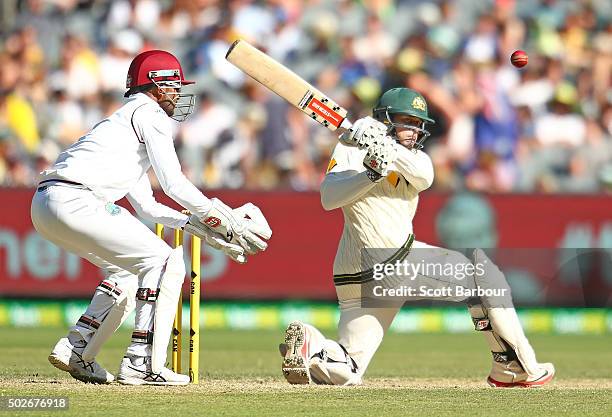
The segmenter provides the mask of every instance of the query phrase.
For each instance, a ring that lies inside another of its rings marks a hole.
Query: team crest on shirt
[[[420,97],[418,96],[413,99],[412,106],[414,108],[422,111],[426,111],[426,104],[424,100]]]
[[[105,207],[106,211],[111,215],[114,216],[120,214],[121,210],[121,208],[117,205],[113,203],[109,202],[108,202]]]

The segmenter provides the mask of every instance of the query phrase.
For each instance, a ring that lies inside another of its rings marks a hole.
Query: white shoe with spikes
[[[285,332],[285,343],[279,346],[280,353],[283,354],[282,370],[283,374],[289,383],[294,384],[310,384],[312,381],[309,369],[309,361],[310,355],[308,347],[308,333],[303,323],[299,321],[293,321],[287,328]]]
[[[67,337],[63,337],[57,343],[48,357],[49,362],[58,369],[69,373],[74,378],[83,382],[101,384],[107,384],[114,381],[114,376],[108,372],[95,361],[90,362],[83,359],[81,354],[86,344],[82,341],[82,346],[71,344]]]
[[[127,385],[189,385],[190,379],[188,375],[178,374],[167,368],[163,368],[158,374],[151,371],[151,357],[143,357],[127,355],[122,360],[117,381],[122,384]]]

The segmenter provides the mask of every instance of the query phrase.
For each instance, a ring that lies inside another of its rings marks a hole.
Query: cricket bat
[[[333,131],[339,128],[348,129],[353,125],[346,117],[348,111],[285,66],[243,40],[237,40],[231,46],[226,55],[226,59],[248,75],[281,97],[319,123]]]

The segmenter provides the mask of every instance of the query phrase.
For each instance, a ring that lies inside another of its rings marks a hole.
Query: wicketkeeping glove
[[[248,231],[258,238],[269,240],[272,235],[272,231],[268,223],[260,209],[250,202],[242,206],[233,210],[234,214],[243,221]],[[255,253],[259,251],[258,247],[249,244],[249,248],[245,248],[248,253]],[[266,242],[262,240],[263,243],[267,246]]]
[[[216,198],[212,198],[212,207],[208,213],[200,221],[212,230],[224,236],[227,242],[233,243],[242,247],[247,254],[254,254],[267,248],[267,243],[258,236],[260,229],[251,230],[254,222],[249,220],[256,220],[249,217],[245,217],[243,211],[235,211]],[[257,216],[253,211],[253,215],[261,222],[261,218],[265,224],[259,227],[270,229],[260,210]],[[267,234],[264,233],[260,235],[265,239]],[[271,236],[271,229],[268,234]],[[251,204],[252,208],[256,206]]]
[[[389,137],[387,137],[379,144],[377,144],[369,148],[364,158],[363,163],[367,170],[368,177],[374,182],[377,182],[388,175],[389,171],[389,167],[397,159],[397,150],[395,146],[395,141]]]
[[[368,148],[382,142],[387,133],[387,127],[382,123],[369,116],[367,116],[356,121],[351,128],[340,136],[340,140],[344,143],[351,146],[356,146],[360,149]]]
[[[229,257],[236,262],[241,264],[246,263],[247,259],[244,248],[234,243],[227,242],[223,236],[207,227],[194,215],[191,215],[187,223],[182,230],[184,230],[192,235],[200,238],[206,242],[209,246],[222,251]]]

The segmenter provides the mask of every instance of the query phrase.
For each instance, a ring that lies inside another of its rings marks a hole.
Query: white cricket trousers
[[[38,188],[32,201],[31,216],[34,227],[46,239],[67,250],[76,254],[103,269],[108,274],[105,281],[124,289],[137,287],[146,294],[148,289],[157,290],[167,260],[172,250],[169,245],[159,238],[145,225],[125,209],[110,203],[105,202],[83,187],[60,183],[52,183]],[[146,334],[153,329],[154,302],[137,299],[136,306],[135,333]],[[83,316],[89,319],[101,319],[111,307],[113,299],[97,290],[88,309]],[[151,353],[151,346],[146,339],[135,340],[134,335],[128,353],[148,357]],[[86,326],[80,321],[70,330],[77,330],[87,343],[96,330]]]
[[[379,307],[363,307],[360,296],[362,288],[359,284],[352,284],[341,286],[336,286],[340,309],[340,316],[338,326],[338,341],[358,366],[358,375],[363,376],[369,364],[380,345],[385,334],[402,306],[406,300],[389,300]],[[442,264],[468,264],[472,263],[465,256],[458,252],[429,245],[415,240],[411,248],[419,250],[417,254],[409,255],[407,259],[414,258],[415,264],[422,261],[431,262],[438,262]],[[473,288],[474,284],[473,280],[466,280],[458,282],[447,276],[434,274],[426,276],[418,274],[414,282],[417,288],[421,285],[431,288],[451,285],[462,285],[468,288]],[[432,298],[432,299],[458,302],[464,301],[464,297],[430,297],[425,296],[411,298],[411,300]],[[325,346],[329,351],[334,342],[328,339],[312,348],[315,352]],[[313,339],[320,340],[323,336]]]

